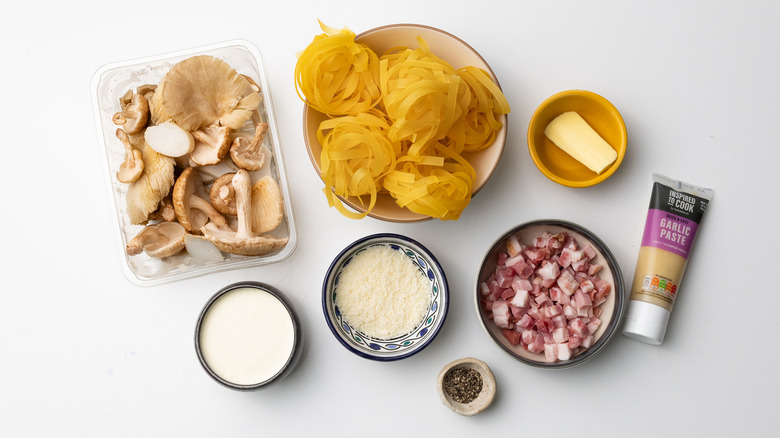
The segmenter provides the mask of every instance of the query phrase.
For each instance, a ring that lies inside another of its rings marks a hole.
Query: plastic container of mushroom
[[[119,258],[127,278],[135,284],[148,286],[220,271],[280,262],[291,255],[297,244],[297,233],[273,106],[260,52],[253,44],[243,40],[226,42],[162,55],[105,65],[95,72],[91,85],[95,119]]]

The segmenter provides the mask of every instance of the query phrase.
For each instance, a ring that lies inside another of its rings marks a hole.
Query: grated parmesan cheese
[[[346,321],[355,329],[377,339],[391,339],[411,332],[425,318],[432,296],[429,280],[403,252],[386,246],[372,246],[359,253],[342,269],[336,289],[336,303]]]

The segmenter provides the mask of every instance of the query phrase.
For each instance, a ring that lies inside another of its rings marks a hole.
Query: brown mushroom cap
[[[112,120],[117,125],[121,125],[126,132],[130,134],[135,134],[140,132],[145,128],[149,118],[150,110],[147,99],[142,94],[133,94],[128,103],[123,106],[123,110],[114,114]],[[126,95],[119,101],[125,101]]]
[[[212,222],[221,227],[226,226],[226,222],[223,216],[212,206],[208,200],[208,193],[205,188],[201,178],[195,168],[189,167],[183,171],[174,185],[172,198],[177,218],[179,222],[187,231],[193,232],[197,232],[208,222]]]
[[[194,148],[190,153],[190,160],[200,166],[212,165],[219,163],[228,152],[231,144],[231,131],[230,127],[212,125],[192,132],[195,142]]]
[[[264,139],[268,129],[268,124],[264,122],[257,124],[254,137],[250,142],[242,137],[236,137],[230,149],[230,155],[236,165],[249,171],[255,171],[261,169],[265,162],[265,155],[261,148]]]
[[[189,58],[174,65],[165,76],[165,85],[161,92],[161,102],[164,109],[174,121],[188,131],[211,125],[220,125],[238,129],[248,120],[261,101],[261,97],[253,88],[252,84],[243,76],[239,74],[226,62],[212,56],[202,55]],[[159,88],[155,94],[160,93]]]
[[[162,222],[162,223],[147,226],[126,245],[126,253],[129,255],[136,255],[145,252],[151,257],[156,257],[160,258],[174,255],[180,252],[185,246],[185,240],[186,230],[179,224],[175,222]]]
[[[213,182],[210,188],[209,194],[212,204],[220,213],[235,216],[237,215],[237,209],[235,193],[232,183],[232,179],[236,172],[223,174]]]
[[[206,224],[202,230],[205,237],[211,241],[221,250],[229,253],[252,256],[269,254],[282,248],[287,244],[289,238],[279,238],[267,235],[257,235],[252,232],[251,183],[248,172],[242,169],[237,172],[232,181],[236,193],[238,229],[234,231],[226,227],[221,228],[212,223]]]

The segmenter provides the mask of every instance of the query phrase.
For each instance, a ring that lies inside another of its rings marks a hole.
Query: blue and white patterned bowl
[[[325,319],[330,329],[338,341],[351,352],[364,358],[380,361],[394,361],[409,357],[420,351],[432,342],[441,329],[445,321],[449,304],[449,292],[446,277],[436,258],[421,244],[405,236],[394,234],[375,234],[360,239],[347,246],[334,260],[330,266],[324,279],[322,303]],[[336,304],[336,287],[343,267],[357,254],[371,246],[388,246],[396,251],[401,251],[416,265],[429,281],[432,293],[432,299],[428,306],[426,317],[410,333],[391,339],[377,339],[356,330],[345,321]]]

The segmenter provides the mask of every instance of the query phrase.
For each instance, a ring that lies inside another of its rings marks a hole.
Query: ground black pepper
[[[460,403],[469,403],[478,397],[482,390],[483,384],[482,376],[477,370],[466,367],[459,367],[451,370],[446,373],[443,380],[443,386],[445,391],[453,401]]]

